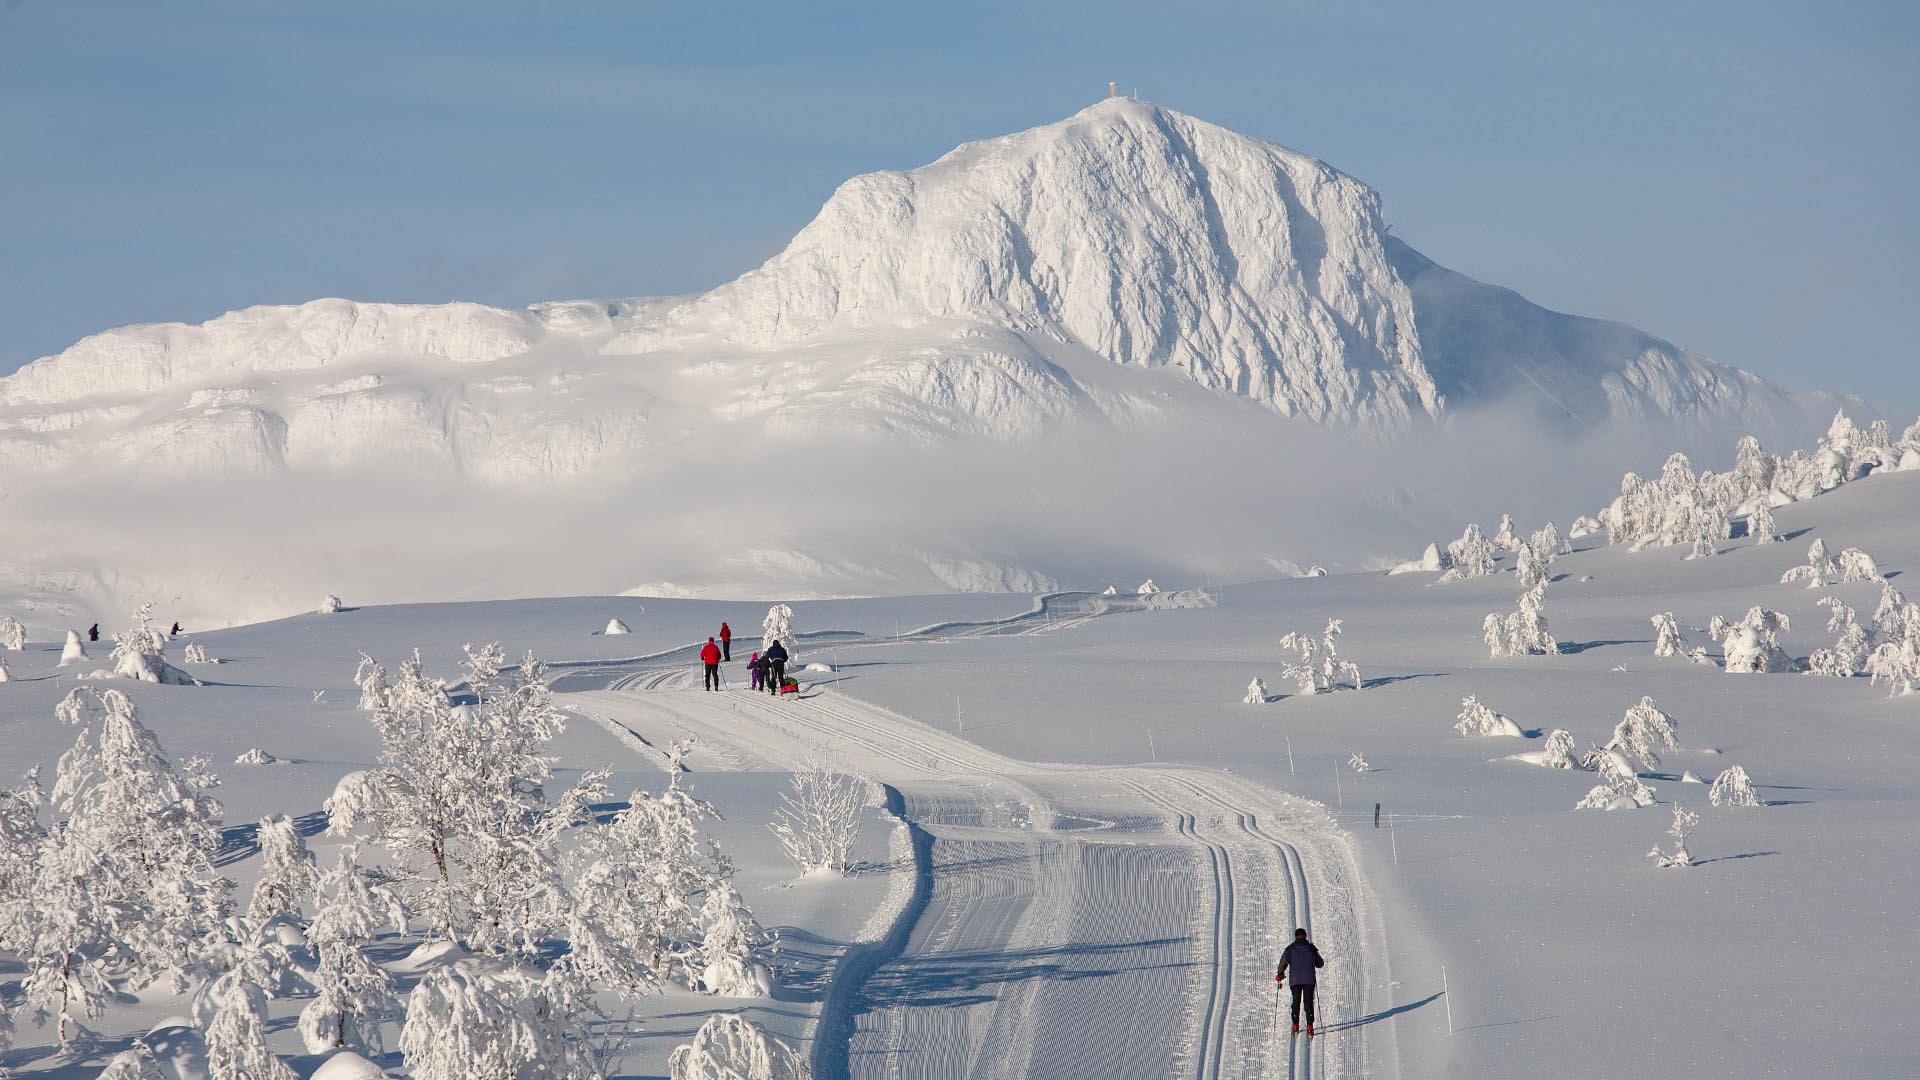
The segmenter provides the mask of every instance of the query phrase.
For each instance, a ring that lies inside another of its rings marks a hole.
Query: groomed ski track
[[[657,762],[666,740],[694,736],[694,770],[784,770],[818,750],[883,786],[909,833],[914,879],[900,894],[894,923],[848,951],[827,992],[811,1053],[817,1077],[832,1078],[1071,1077],[1318,1078],[1399,1076],[1389,1024],[1354,1024],[1369,1013],[1369,987],[1387,986],[1383,936],[1370,918],[1347,845],[1324,808],[1221,772],[1171,765],[1096,767],[1016,762],[894,713],[829,690],[779,700],[741,690],[705,694],[687,666],[646,670],[608,665],[591,679],[618,689],[586,690],[586,673],[574,668],[565,702]],[[1321,979],[1320,1022],[1332,1036],[1290,1037],[1271,971],[1294,926],[1306,926],[1329,960]]]

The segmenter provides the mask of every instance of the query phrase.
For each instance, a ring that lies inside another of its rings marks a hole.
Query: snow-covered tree
[[[1460,538],[1449,543],[1447,547],[1449,567],[1439,580],[1445,582],[1490,575],[1495,572],[1496,551],[1493,543],[1487,540],[1478,523],[1469,523]]]
[[[374,712],[390,704],[390,688],[388,675],[383,666],[362,651],[353,681],[360,692],[358,707],[361,711]]]
[[[1865,629],[1859,625],[1855,612],[1838,597],[1825,597],[1818,603],[1829,608],[1831,613],[1827,629],[1837,637],[1833,647],[1816,649],[1808,659],[1808,673],[1846,679],[1862,671],[1871,654],[1868,636]]]
[[[1575,808],[1605,810],[1630,809],[1652,805],[1655,801],[1653,791],[1639,779],[1618,754],[1610,751],[1600,750],[1588,756],[1599,775],[1599,782],[1576,804]]]
[[[1879,642],[1863,666],[1876,686],[1885,680],[1893,694],[1912,694],[1920,684],[1920,605],[1906,604],[1876,623]]]
[[[26,644],[25,627],[11,615],[0,616],[0,649],[15,651],[23,651]]]
[[[1522,593],[1515,611],[1504,616],[1497,613],[1488,614],[1482,624],[1483,638],[1494,658],[1538,654],[1553,655],[1558,652],[1557,643],[1548,630],[1548,624],[1544,611],[1544,599],[1547,581],[1543,578]]]
[[[64,666],[89,660],[82,637],[77,631],[68,629],[59,664]]]
[[[1515,569],[1522,589],[1530,589],[1535,585],[1546,581],[1550,573],[1547,561],[1530,545],[1521,545],[1517,551]]]
[[[398,1001],[392,977],[368,960],[362,948],[385,926],[403,929],[407,918],[397,896],[370,872],[357,864],[357,850],[350,844],[340,852],[336,864],[321,876],[314,900],[315,915],[306,937],[315,959],[312,981],[317,995],[300,1014],[299,1028],[308,1053],[323,1053],[335,1047],[356,1046],[378,1053],[385,1050],[379,1024],[397,1015]]]
[[[400,1051],[413,1080],[603,1080],[606,1064],[592,1041],[586,1037],[583,1013],[589,1004],[552,978],[529,967],[468,959],[430,971],[409,995],[405,1023],[400,1034]]]
[[[1575,758],[1576,742],[1569,732],[1563,729],[1555,729],[1549,733],[1543,746],[1542,764],[1550,768],[1571,770],[1579,767]]]
[[[216,978],[208,989],[207,1001],[215,1011],[206,1029],[208,1080],[296,1080],[293,1071],[266,1046],[264,1026],[268,991],[277,981],[272,960],[257,948],[243,947],[235,952],[234,966]]]
[[[1783,585],[1805,580],[1810,588],[1823,588],[1838,578],[1839,570],[1830,554],[1824,539],[1816,538],[1809,547],[1807,564],[1789,569],[1779,580]]]
[[[1511,553],[1517,552],[1522,545],[1522,540],[1517,536],[1514,520],[1510,514],[1502,513],[1492,543],[1499,550]]]
[[[723,881],[707,891],[699,916],[703,931],[697,961],[700,966],[700,986],[708,993],[731,997],[768,997],[771,992],[771,975],[759,956],[767,937],[731,882]]]
[[[197,643],[187,643],[183,649],[183,662],[193,664],[207,664],[212,662],[203,644]]]
[[[79,687],[55,708],[60,721],[83,728],[75,743],[59,760],[51,803],[62,819],[49,832],[40,883],[48,908],[71,902],[81,910],[59,912],[58,923],[29,959],[28,997],[34,997],[37,980],[52,994],[89,977],[84,970],[93,963],[134,989],[166,978],[178,990],[198,960],[204,944],[227,916],[231,883],[215,874],[212,859],[220,844],[220,805],[209,793],[215,783],[201,758],[184,761],[184,776],[166,758],[156,737],[139,723],[132,701],[119,691]]]
[[[1725,671],[1729,673],[1769,673],[1790,672],[1796,669],[1795,663],[1778,644],[1778,634],[1790,629],[1790,621],[1785,613],[1755,606],[1736,624],[1717,616],[1709,631],[1718,630],[1723,648]]]
[[[179,685],[200,685],[197,680],[169,663],[164,656],[168,636],[152,623],[153,603],[140,605],[135,614],[136,626],[123,633],[112,635],[116,646],[111,655],[116,676],[146,682]]]
[[[1766,804],[1755,790],[1745,769],[1738,765],[1732,765],[1717,775],[1710,788],[1709,797],[1712,806],[1759,807]]]
[[[1644,695],[1640,702],[1628,709],[1603,748],[1638,760],[1644,769],[1656,769],[1660,763],[1660,751],[1678,749],[1677,721],[1657,707],[1652,697]]]
[[[1572,553],[1572,546],[1570,540],[1562,535],[1554,522],[1549,521],[1540,529],[1534,532],[1528,542],[1544,563],[1550,563],[1559,556]]]
[[[258,926],[277,916],[298,914],[301,899],[311,894],[318,884],[318,873],[313,855],[309,852],[292,819],[283,814],[271,814],[259,821],[257,837],[262,859],[262,866],[246,914],[249,921]]]
[[[146,1044],[137,1040],[132,1047],[115,1055],[104,1070],[99,1074],[97,1080],[172,1080],[162,1069],[158,1060]]]
[[[1762,497],[1757,502],[1748,517],[1748,536],[1757,544],[1778,542],[1780,538],[1772,507],[1767,498]]]
[[[1850,547],[1842,550],[1835,560],[1839,583],[1877,583],[1885,581],[1875,561],[1869,554],[1858,548]]]
[[[1330,619],[1318,640],[1298,632],[1290,632],[1279,641],[1281,649],[1295,653],[1297,658],[1284,662],[1283,674],[1296,682],[1302,694],[1312,694],[1336,690],[1343,679],[1355,690],[1362,688],[1362,678],[1357,665],[1340,657],[1338,650],[1338,639],[1344,630],[1342,620]]]
[[[1136,591],[1137,595],[1145,597],[1155,595],[1162,591],[1150,577],[1140,585]]]
[[[1757,438],[1751,435],[1745,435],[1737,442],[1735,464],[1731,474],[1738,498],[1747,499],[1768,494],[1772,490],[1776,465],[1774,456],[1766,452]]]
[[[1647,855],[1657,866],[1667,868],[1689,867],[1694,863],[1687,847],[1688,838],[1698,822],[1698,815],[1676,803],[1673,807],[1673,819],[1668,831],[1673,843],[1672,851],[1664,851],[1657,843]]]
[[[1370,766],[1364,754],[1358,751],[1352,751],[1348,761],[1349,767],[1358,773],[1364,773],[1370,771]]]
[[[1650,619],[1656,633],[1654,653],[1655,657],[1669,657],[1687,654],[1687,643],[1680,631],[1674,614],[1670,611],[1657,614]]]
[[[792,625],[793,613],[791,606],[783,603],[779,603],[771,605],[763,623],[763,652],[774,641],[780,641],[790,655],[797,654],[797,646]]]
[[[1264,681],[1256,676],[1249,684],[1243,699],[1243,704],[1263,704],[1268,701],[1269,693]]]
[[[546,747],[563,728],[563,717],[544,681],[544,666],[532,654],[509,673],[498,645],[467,650],[463,680],[475,701],[457,706],[441,683],[427,676],[417,653],[400,668],[372,721],[382,738],[381,767],[350,788],[344,783],[329,803],[332,832],[365,833],[388,849],[410,908],[428,918],[435,936],[448,940],[463,938],[478,951],[532,950],[554,919],[560,885],[557,857],[560,836],[584,817],[587,805],[603,794],[603,773],[590,773],[557,800],[546,800],[543,787],[553,774]]]
[[[1505,716],[1494,711],[1479,701],[1475,695],[1470,695],[1462,700],[1462,709],[1456,720],[1455,728],[1463,736],[1522,736],[1523,732],[1518,725]]]
[[[783,849],[803,875],[820,873],[845,874],[849,867],[863,811],[869,797],[868,784],[859,778],[833,770],[819,758],[808,758],[792,773],[792,791],[784,794],[771,828]]]
[[[669,1059],[669,1080],[811,1080],[813,1075],[805,1057],[747,1018],[733,1014],[716,1014],[708,1019],[695,1034],[692,1042],[676,1048]]]

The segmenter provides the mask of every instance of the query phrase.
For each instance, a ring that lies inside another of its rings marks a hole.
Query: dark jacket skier
[[[788,653],[777,639],[773,639],[762,656],[767,665],[767,688],[771,694],[778,696],[784,677],[785,665],[788,659]]]
[[[1276,975],[1276,982],[1288,982],[1292,993],[1291,1014],[1294,1031],[1298,1031],[1302,1003],[1304,998],[1307,1017],[1307,1035],[1312,1036],[1315,1018],[1314,1000],[1317,980],[1316,969],[1324,966],[1324,961],[1317,949],[1309,940],[1306,929],[1296,929],[1294,941],[1283,951]]]
[[[719,665],[721,661],[721,650],[715,643],[715,639],[710,637],[700,651],[700,658],[704,667],[703,689],[710,691],[718,691],[720,687]]]
[[[176,621],[171,628],[169,636],[179,636],[182,632],[181,624]]]
[[[96,623],[89,628],[88,635],[89,642],[97,642],[99,639],[99,625]]]

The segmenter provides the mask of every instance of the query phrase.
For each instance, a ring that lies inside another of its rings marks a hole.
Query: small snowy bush
[[[1777,635],[1791,628],[1787,614],[1755,606],[1736,624],[1716,616],[1709,632],[1718,631],[1722,641],[1725,671],[1730,674],[1743,673],[1776,673],[1796,671],[1796,663],[1778,644]]]
[[[1687,654],[1687,644],[1679,629],[1675,616],[1672,612],[1664,612],[1650,618],[1656,633],[1654,652],[1655,657],[1669,657]]]
[[[1455,728],[1463,736],[1509,736],[1520,737],[1524,734],[1521,728],[1507,717],[1492,710],[1477,700],[1477,696],[1470,695],[1462,701],[1462,709],[1457,718]]]
[[[1783,585],[1806,580],[1809,588],[1823,588],[1839,577],[1839,569],[1830,554],[1823,538],[1816,538],[1809,547],[1806,564],[1791,568],[1782,575],[1780,581]]]
[[[792,775],[792,792],[784,793],[772,829],[781,846],[803,875],[819,873],[845,874],[850,865],[862,813],[868,799],[868,784],[859,778],[832,770],[818,758],[809,758]]]
[[[1150,577],[1140,585],[1135,593],[1140,596],[1150,596],[1158,593],[1162,591]]]
[[[708,892],[699,916],[703,931],[698,960],[701,972],[700,983],[704,992],[729,997],[764,998],[771,994],[771,974],[759,956],[767,937],[731,883],[723,881]]]
[[[1622,763],[1620,757],[1615,753],[1603,751],[1590,756],[1599,774],[1599,782],[1576,804],[1575,809],[1593,809],[1606,811],[1639,808],[1655,803],[1654,792]]]
[[[1678,749],[1677,721],[1659,709],[1651,696],[1643,696],[1640,702],[1628,709],[1603,748],[1638,760],[1645,769],[1656,769],[1661,761],[1659,751]]]
[[[1808,674],[1847,678],[1863,671],[1871,653],[1867,632],[1860,624],[1853,609],[1836,597],[1826,597],[1818,602],[1831,610],[1828,631],[1836,635],[1835,646],[1816,649],[1808,658]]]
[[[323,615],[338,613],[343,609],[343,603],[339,596],[329,594],[325,596],[316,608],[314,613]]]
[[[1665,851],[1657,844],[1648,852],[1648,857],[1660,868],[1690,867],[1695,863],[1687,848],[1688,839],[1698,820],[1697,814],[1674,803],[1673,810],[1673,820],[1668,831],[1673,843],[1672,851]]]
[[[1266,686],[1261,678],[1256,677],[1249,684],[1243,699],[1243,704],[1265,704],[1268,700],[1269,694]]]
[[[1365,756],[1360,751],[1353,751],[1348,761],[1349,768],[1358,773],[1365,773],[1371,769]]]
[[[1920,685],[1920,606],[1908,605],[1903,610],[1897,637],[1890,635],[1875,648],[1864,666],[1876,686],[1885,681],[1894,695],[1913,694]]]
[[[1497,613],[1489,613],[1482,623],[1483,639],[1494,658],[1539,654],[1553,655],[1558,653],[1557,643],[1548,630],[1548,623],[1544,611],[1544,599],[1547,582],[1543,577],[1521,594],[1516,610],[1504,617]]]
[[[5,683],[11,680],[4,655],[0,655],[0,683]]]
[[[257,747],[252,747],[235,757],[234,763],[240,765],[247,765],[251,766],[279,764],[281,760],[269,753]]]
[[[1447,551],[1449,567],[1439,580],[1448,582],[1490,575],[1495,572],[1496,553],[1494,544],[1486,539],[1478,523],[1469,523],[1460,538],[1448,544]]]
[[[1569,732],[1563,729],[1555,729],[1548,734],[1543,747],[1541,764],[1550,768],[1570,770],[1579,767],[1574,755],[1576,747],[1575,741]]]
[[[1714,806],[1757,807],[1764,806],[1765,802],[1755,790],[1745,769],[1738,765],[1732,765],[1720,773],[1714,780],[1709,792],[1710,803]]]
[[[695,1034],[692,1042],[676,1048],[669,1059],[668,1071],[670,1080],[811,1080],[813,1075],[806,1058],[750,1020],[734,1014],[718,1014],[709,1018]]]
[[[82,637],[77,631],[68,629],[59,664],[64,666],[89,660]]]
[[[390,704],[390,690],[387,673],[381,665],[362,651],[354,678],[355,684],[360,692],[358,707],[361,711],[373,712],[386,707]]]
[[[1762,497],[1750,513],[1748,519],[1748,535],[1756,544],[1773,543],[1780,541],[1772,506],[1766,497]]]
[[[1340,657],[1338,651],[1338,640],[1342,633],[1342,620],[1330,619],[1318,640],[1297,632],[1289,632],[1279,643],[1282,649],[1293,652],[1297,658],[1285,661],[1282,674],[1296,682],[1302,694],[1337,691],[1343,679],[1355,690],[1362,688],[1363,682],[1357,665]]]
[[[11,615],[0,616],[0,648],[12,651],[23,651],[26,644],[25,627]]]
[[[626,635],[630,633],[629,627],[621,619],[611,617],[603,630],[603,635],[609,636]]]
[[[124,633],[112,635],[116,646],[111,655],[116,676],[145,682],[178,685],[201,685],[198,681],[166,661],[165,652],[167,636],[151,623],[153,604],[148,602],[135,612],[136,626]]]

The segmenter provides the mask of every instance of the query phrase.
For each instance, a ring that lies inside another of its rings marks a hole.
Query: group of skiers
[[[783,692],[786,683],[785,668],[789,655],[778,639],[771,639],[764,653],[755,652],[748,664],[753,692],[765,691],[776,696]],[[699,654],[703,669],[703,688],[708,691],[721,690],[720,664],[731,661],[732,630],[724,621],[717,637],[709,637]]]

